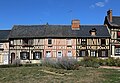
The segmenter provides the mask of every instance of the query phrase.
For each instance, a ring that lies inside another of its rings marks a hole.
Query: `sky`
[[[60,24],[64,25],[69,25],[71,24],[71,20],[75,19],[79,19],[80,20],[80,24],[84,25],[85,24],[102,24],[104,23],[104,19],[106,15],[107,10],[112,9],[114,17],[115,16],[120,16],[120,0],[0,0],[0,30],[2,30],[13,29],[11,28],[15,25],[39,25],[48,23],[49,24],[60,25]]]

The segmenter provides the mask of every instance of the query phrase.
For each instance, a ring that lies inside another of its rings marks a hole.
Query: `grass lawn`
[[[46,67],[14,67],[16,68],[12,67],[14,68],[0,68],[0,83],[120,83],[120,70],[110,69],[94,68],[90,68],[80,67],[79,70],[68,70],[58,69]]]

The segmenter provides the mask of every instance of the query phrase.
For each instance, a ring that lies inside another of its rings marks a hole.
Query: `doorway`
[[[11,53],[11,62],[12,64],[15,59],[15,53]]]

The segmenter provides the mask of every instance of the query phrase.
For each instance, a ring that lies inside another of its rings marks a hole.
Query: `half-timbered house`
[[[8,64],[9,62],[9,40],[8,39],[10,38],[8,38],[10,31],[11,30],[0,30],[0,65],[4,64]]]
[[[104,24],[106,25],[108,29],[111,36],[110,47],[111,53],[111,57],[119,58],[118,57],[120,58],[120,16],[112,16],[112,10],[108,10],[107,12],[107,16],[105,18]]]
[[[84,56],[89,56],[104,57],[108,57],[109,46],[110,36],[107,29],[104,25],[80,25],[80,21],[78,20],[72,20],[72,24],[70,25],[48,25],[50,24],[42,25],[15,25],[12,29],[9,36],[10,44],[10,59],[11,63],[18,58],[19,59],[20,59],[22,63],[26,63],[28,62],[35,63],[39,63],[40,61],[40,59],[49,58],[61,58],[66,57],[71,58],[76,58]]]

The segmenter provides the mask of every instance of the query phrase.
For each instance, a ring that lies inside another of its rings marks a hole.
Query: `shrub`
[[[41,66],[41,64],[33,64],[27,63],[29,64],[22,64],[22,66],[27,67],[32,67]]]
[[[75,59],[70,58],[72,59],[64,58],[63,58],[59,60],[58,59],[57,63],[60,68],[68,70],[73,70],[78,69],[79,66],[77,60]]]
[[[98,59],[94,57],[84,57],[84,59],[80,61],[80,66],[88,67],[92,67],[97,68],[100,66],[98,62]]]
[[[21,64],[20,59],[17,59],[13,61],[12,64],[13,65],[20,66]]]
[[[43,66],[51,67],[64,69],[69,70],[73,70],[78,69],[79,65],[76,64],[78,64],[76,59],[69,58],[71,59],[65,58],[60,58],[56,60],[50,59],[51,58],[47,58],[43,60],[42,63]]]

